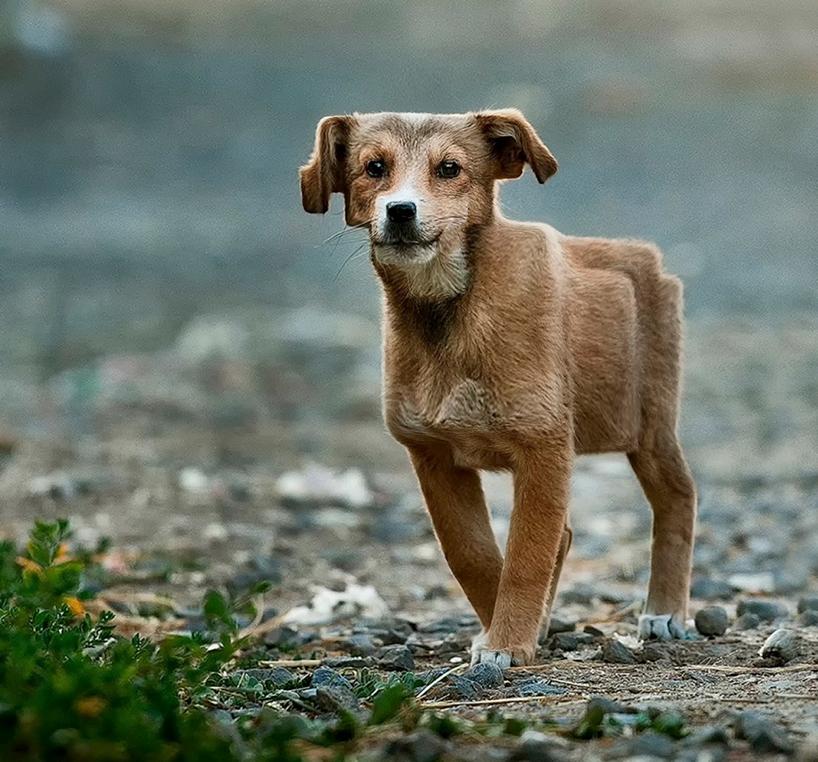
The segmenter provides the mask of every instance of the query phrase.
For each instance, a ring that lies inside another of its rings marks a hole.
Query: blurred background
[[[0,533],[21,534],[34,515],[70,515],[89,542],[104,534],[132,547],[208,552],[207,574],[305,575],[279,591],[285,598],[312,577],[343,571],[366,578],[375,560],[417,564],[419,581],[445,578],[402,451],[382,430],[379,399],[379,290],[357,239],[326,240],[344,224],[339,198],[323,219],[301,210],[296,171],[311,150],[315,124],[323,115],[356,110],[455,111],[513,105],[523,110],[560,161],[560,173],[543,188],[527,175],[503,189],[503,207],[512,218],[544,220],[568,233],[649,238],[664,248],[667,266],[685,280],[688,335],[682,434],[703,495],[699,571],[767,592],[804,587],[818,566],[818,403],[818,5],[814,1],[712,0],[538,0],[398,3],[385,0],[1,0],[0,5],[0,508]],[[609,558],[588,572],[621,580],[643,579],[649,514],[621,457],[581,462],[576,479],[577,561]],[[501,534],[509,498],[503,478],[487,480]]]

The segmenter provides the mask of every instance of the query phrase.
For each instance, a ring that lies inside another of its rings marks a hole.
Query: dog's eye
[[[438,165],[437,173],[441,178],[450,179],[459,175],[461,167],[456,161],[450,160],[445,160]]]
[[[366,171],[369,176],[373,178],[382,178],[386,172],[386,166],[384,160],[373,160],[366,163]]]

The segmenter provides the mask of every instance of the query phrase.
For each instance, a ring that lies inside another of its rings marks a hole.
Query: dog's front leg
[[[506,555],[491,624],[484,641],[473,652],[473,661],[494,662],[503,668],[516,664],[530,663],[534,658],[546,594],[551,582],[562,543],[566,519],[572,454],[569,442],[559,439],[543,450],[522,452],[515,465],[514,482],[514,506],[511,518]]]
[[[436,533],[449,566],[475,610],[485,630],[489,627],[492,618],[503,561],[492,530],[479,476],[476,470],[458,467],[454,464],[450,448],[445,445],[431,446],[411,446],[409,451]]]

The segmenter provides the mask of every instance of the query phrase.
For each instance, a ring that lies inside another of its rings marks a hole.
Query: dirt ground
[[[650,514],[623,456],[605,456],[578,460],[574,476],[571,512],[576,538],[563,575],[551,636],[544,634],[537,665],[509,670],[500,685],[468,671],[468,647],[477,622],[444,563],[402,452],[385,434],[375,412],[337,422],[307,440],[303,423],[261,422],[224,427],[194,417],[175,419],[155,401],[137,405],[106,397],[93,409],[93,435],[43,438],[9,436],[0,483],[2,534],[22,541],[34,518],[70,517],[78,544],[94,547],[104,536],[112,540],[103,562],[110,576],[99,594],[123,619],[155,632],[199,627],[197,606],[208,587],[242,591],[261,579],[272,581],[259,621],[244,624],[260,628],[259,669],[287,665],[305,696],[321,662],[356,684],[363,667],[386,676],[398,668],[418,675],[421,705],[480,725],[488,717],[521,718],[526,724],[522,737],[462,732],[434,752],[457,759],[479,743],[481,758],[625,758],[734,759],[796,753],[804,759],[818,759],[818,614],[815,594],[818,569],[818,471],[815,467],[814,432],[805,424],[777,434],[782,421],[796,421],[812,404],[806,379],[775,384],[776,368],[758,367],[762,353],[740,328],[695,326],[691,332],[686,432],[701,497],[690,617],[706,606],[721,606],[729,619],[726,634],[705,638],[689,622],[689,641],[642,644],[635,639],[636,620],[647,583]],[[594,696],[618,703],[608,715],[625,724],[590,741],[570,736]],[[803,350],[816,336],[806,323],[779,330],[782,366],[805,370],[813,360]],[[627,717],[649,709],[678,712],[684,719],[685,739],[629,728]],[[486,475],[484,483],[500,541],[505,537],[510,507],[510,480],[504,475]],[[357,753],[422,759],[425,738],[378,738]],[[254,703],[319,717],[323,711],[266,684]],[[783,658],[761,658],[758,653],[769,634],[782,627],[796,633],[796,652]],[[326,612],[314,597],[319,590],[340,596]],[[737,607],[762,605],[761,619],[738,615]],[[731,396],[724,391],[742,382],[745,389]]]

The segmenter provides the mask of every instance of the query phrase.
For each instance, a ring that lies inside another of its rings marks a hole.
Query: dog
[[[570,475],[575,454],[625,452],[653,511],[650,587],[638,627],[640,638],[684,638],[688,602],[697,492],[677,437],[681,366],[682,288],[679,280],[663,271],[660,251],[649,242],[566,236],[549,225],[506,220],[498,206],[498,182],[519,177],[527,164],[540,184],[556,173],[558,162],[520,111],[509,109],[456,114],[374,113],[323,117],[318,125],[312,156],[299,172],[304,210],[324,214],[333,193],[344,194],[346,224],[368,231],[372,262],[384,289],[383,406],[387,429],[407,450],[447,563],[480,619],[482,630],[472,644],[472,663],[492,662],[503,668],[533,661],[541,626],[547,626],[563,562],[572,540],[567,515]],[[504,559],[491,529],[478,471],[511,470],[515,496]]]

